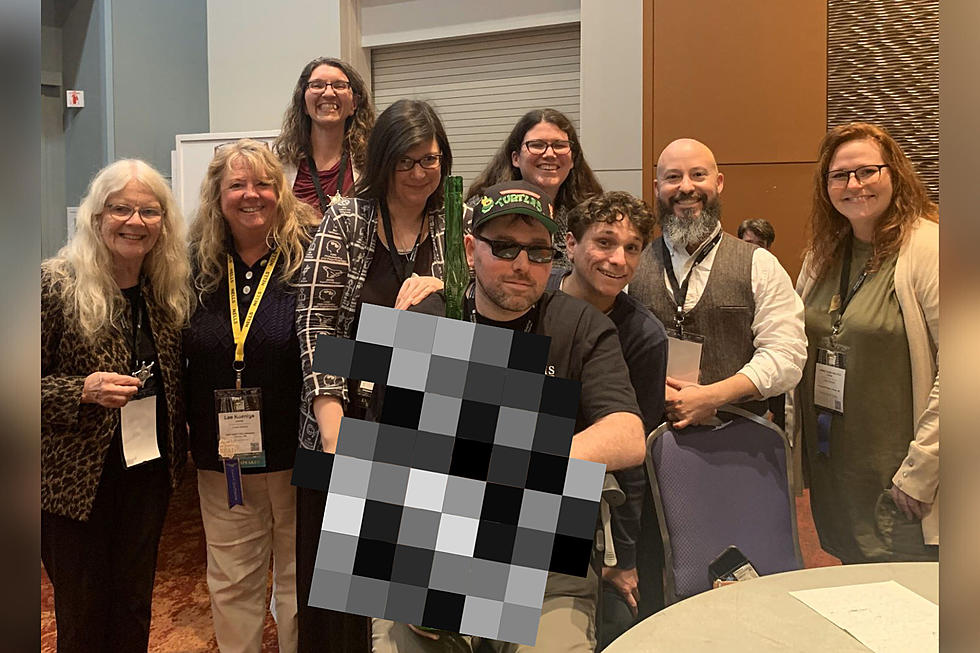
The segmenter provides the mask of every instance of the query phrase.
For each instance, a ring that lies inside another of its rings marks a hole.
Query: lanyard
[[[234,267],[234,261],[231,254],[227,254],[227,259],[229,290],[229,304],[232,328],[235,345],[235,357],[234,368],[236,372],[236,389],[241,389],[241,374],[244,368],[244,344],[252,323],[255,314],[263,296],[280,253],[278,248],[271,256],[266,266],[246,314],[244,324],[240,323]]]
[[[317,194],[319,206],[322,213],[325,213],[332,202],[328,201],[322,188],[321,183],[315,161],[312,156],[307,154],[307,162],[315,189]],[[341,197],[347,162],[347,154],[345,150],[342,154],[340,161],[339,170],[337,178],[336,193],[335,197]]]
[[[843,314],[854,296],[863,285],[868,275],[867,267],[864,269],[853,285],[848,288],[848,282],[850,275],[851,260],[853,245],[852,240],[848,238],[845,245],[839,284],[838,306],[832,329],[832,336],[836,337],[840,331]]]
[[[382,222],[388,246],[388,251],[393,266],[401,284],[413,274],[416,255],[423,236],[426,221],[424,212],[421,220],[419,232],[412,249],[407,256],[408,260],[407,266],[398,250],[394,238],[390,215],[386,201],[382,199],[379,206]]]
[[[684,310],[690,279],[695,267],[703,261],[721,239],[723,233],[719,232],[702,250],[695,259],[681,285],[678,282],[674,270],[670,251],[664,239],[661,240],[665,268],[670,282],[676,307],[675,318],[675,324],[679,332],[683,335],[683,324],[685,317]]]

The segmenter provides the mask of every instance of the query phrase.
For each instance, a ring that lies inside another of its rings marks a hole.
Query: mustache
[[[677,203],[683,201],[692,200],[696,200],[700,202],[704,205],[707,203],[707,196],[703,192],[693,191],[688,193],[679,194],[669,200],[671,207]]]
[[[515,282],[531,284],[533,281],[529,275],[512,275],[502,279],[505,282]]]

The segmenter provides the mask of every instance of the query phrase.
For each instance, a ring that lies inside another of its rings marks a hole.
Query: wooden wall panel
[[[759,165],[722,165],[721,170],[726,177],[722,195],[722,222],[724,230],[735,235],[739,224],[746,218],[764,218],[774,225],[776,237],[772,250],[795,283],[801,264],[800,256],[805,244],[804,231],[811,204],[814,164],[763,164]]]
[[[653,11],[653,144],[658,154],[673,138],[689,136],[707,143],[721,163],[812,162],[817,144],[826,129],[826,54],[827,0],[707,0],[695,3],[655,0]]]

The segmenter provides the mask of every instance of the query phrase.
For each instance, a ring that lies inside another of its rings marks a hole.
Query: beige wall
[[[740,221],[748,217],[762,217],[773,223],[777,236],[773,250],[793,279],[798,274],[817,146],[826,129],[826,41],[827,17],[825,0],[707,0],[701,4],[644,0],[644,196],[651,201],[656,156],[674,138],[691,137],[702,141],[712,149],[727,179],[722,197],[725,229],[734,233]]]

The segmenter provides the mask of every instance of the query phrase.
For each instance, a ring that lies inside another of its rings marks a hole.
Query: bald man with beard
[[[723,404],[737,404],[759,415],[766,413],[766,399],[792,389],[800,380],[807,353],[803,319],[804,307],[785,270],[768,250],[748,244],[722,231],[720,197],[725,180],[710,149],[696,140],[685,138],[672,141],[659,156],[655,183],[656,211],[663,234],[645,250],[628,293],[643,303],[667,327],[669,338],[668,372],[665,405],[667,417],[677,429],[707,421]],[[676,357],[684,350],[696,360],[700,348],[700,363],[697,369],[685,368],[697,381],[677,379]]]

